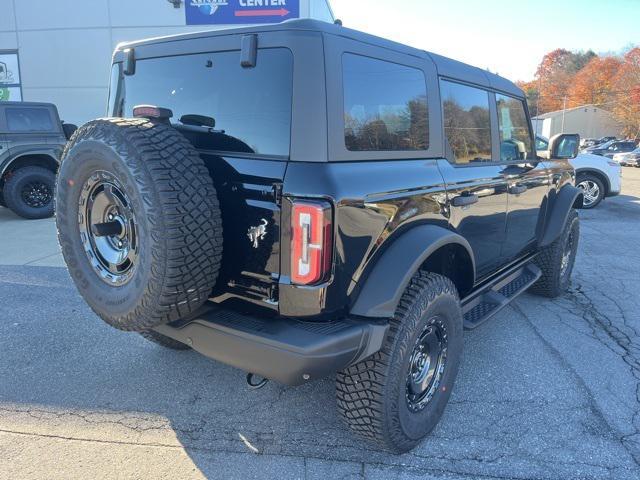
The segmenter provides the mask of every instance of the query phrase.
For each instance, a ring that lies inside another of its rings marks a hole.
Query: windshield
[[[607,148],[613,144],[615,142],[611,140],[603,144],[601,144],[596,146],[596,149],[603,149]]]
[[[536,150],[540,151],[544,151],[548,149],[548,140],[545,138],[540,136],[536,136]]]

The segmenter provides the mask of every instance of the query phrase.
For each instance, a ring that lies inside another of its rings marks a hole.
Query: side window
[[[445,150],[446,157],[460,164],[474,162],[491,162],[491,135],[489,97],[489,93],[484,90],[444,80],[440,80],[440,87],[443,110],[444,128],[446,137]]]
[[[6,108],[6,118],[8,131],[17,133],[36,132],[46,132],[55,130],[53,124],[49,110],[45,108],[30,107],[28,108]]]
[[[346,148],[351,151],[419,151],[428,149],[428,116],[426,82],[425,76],[421,70],[389,62],[352,54],[343,54],[343,65],[345,141]]]
[[[532,147],[531,135],[529,125],[522,100],[504,95],[500,94],[496,94],[497,109],[500,138],[500,161],[535,160],[535,153]]]

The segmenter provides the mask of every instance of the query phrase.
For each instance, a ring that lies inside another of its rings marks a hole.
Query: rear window
[[[131,117],[134,106],[146,104],[171,109],[173,113],[172,124],[193,123],[188,116],[200,115],[216,121],[214,129],[202,129],[206,138],[206,149],[274,156],[289,156],[290,145],[293,63],[292,52],[286,48],[259,49],[255,68],[243,68],[240,64],[240,51],[235,51],[189,55],[139,60],[136,64],[136,74],[125,79],[123,115]]]
[[[49,110],[45,108],[31,107],[27,108],[5,108],[8,132],[49,132],[54,130],[52,119]]]
[[[351,151],[403,151],[426,150],[428,146],[428,118],[426,80],[422,70],[389,62],[352,54],[344,54],[343,59],[345,139],[346,148]]]

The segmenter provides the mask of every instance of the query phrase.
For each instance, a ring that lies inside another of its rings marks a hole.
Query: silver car
[[[622,166],[631,166],[640,167],[640,146],[631,152],[615,154],[612,158],[614,161]]]

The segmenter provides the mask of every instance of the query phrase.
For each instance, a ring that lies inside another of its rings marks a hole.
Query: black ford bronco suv
[[[133,331],[168,348],[189,348],[249,372],[248,382],[259,376],[293,386],[336,374],[337,407],[348,425],[360,435],[395,453],[410,450],[436,425],[448,401],[461,360],[463,327],[474,329],[527,289],[553,298],[567,289],[578,245],[579,225],[575,209],[582,199],[567,159],[577,155],[578,135],[556,135],[542,158],[537,155],[523,91],[504,78],[452,60],[334,25],[302,19],[279,24],[153,39],[119,46],[114,54],[108,117],[80,126],[65,149],[57,183],[58,236],[69,271],[82,296],[102,319],[118,329]]]

